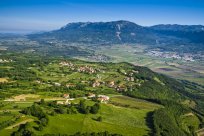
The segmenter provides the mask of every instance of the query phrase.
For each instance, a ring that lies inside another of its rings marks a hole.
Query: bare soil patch
[[[0,83],[4,83],[8,82],[7,78],[0,78]]]

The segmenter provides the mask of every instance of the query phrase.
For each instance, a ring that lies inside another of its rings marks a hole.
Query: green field
[[[116,96],[112,95],[111,102],[118,102],[125,105],[129,104],[131,106],[125,107],[122,105],[117,106],[113,104],[101,104],[100,110],[98,114],[58,114],[54,116],[49,116],[49,121],[48,126],[43,129],[43,131],[35,131],[36,135],[47,134],[73,134],[77,132],[98,132],[109,131],[110,133],[114,133],[132,136],[136,136],[147,135],[152,132],[151,128],[147,124],[147,118],[149,118],[149,113],[161,107],[160,105],[149,102],[144,100],[136,99],[124,96]],[[30,103],[29,105],[25,103],[21,102],[20,104],[18,103],[9,104],[2,108],[2,110],[5,109],[11,110],[13,105],[19,104],[18,108],[21,109],[25,107],[30,106]],[[13,129],[5,129],[1,130],[0,134],[9,135],[17,128]],[[10,120],[12,116],[1,116],[0,121]],[[28,118],[22,118],[13,124],[17,124],[17,123],[27,119]],[[100,115],[102,118],[102,122],[96,121],[96,120]],[[87,101],[87,105],[92,105],[93,102]],[[32,123],[34,127],[37,124]],[[79,102],[77,99],[75,102]]]
[[[38,134],[44,134],[48,133],[50,134],[54,133],[55,134],[59,133],[64,134],[73,134],[77,132],[99,132],[108,131],[112,133],[116,133],[126,135],[133,136],[133,135],[137,136],[146,135],[150,132],[150,128],[146,125],[146,122],[145,117],[146,119],[148,113],[152,111],[153,110],[147,109],[135,109],[120,107],[119,106],[107,105],[106,106],[105,104],[101,106],[100,113],[99,113],[95,115],[90,114],[86,115],[81,114],[71,115],[63,115],[49,116],[50,121],[47,127],[41,132]],[[102,118],[102,122],[95,121],[95,119],[99,116],[103,117]],[[148,105],[149,103],[144,102],[141,104]],[[155,104],[151,104],[149,105],[153,105]],[[157,105],[154,106],[157,107]]]
[[[163,107],[160,105],[158,105],[144,100],[132,98],[125,96],[115,96],[117,97],[112,97],[110,101],[110,103],[113,103],[111,104],[116,105],[124,107],[139,109],[155,110],[155,109]]]

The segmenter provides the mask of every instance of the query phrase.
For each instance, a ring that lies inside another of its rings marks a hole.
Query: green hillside
[[[191,92],[193,86],[189,83],[184,83],[160,74],[156,73],[145,67],[141,67],[126,63],[105,63],[87,62],[75,59],[59,57],[51,57],[29,54],[15,54],[9,53],[1,56],[11,61],[4,63],[0,63],[0,135],[44,135],[49,134],[86,135],[94,135],[90,133],[106,133],[110,135],[148,135],[155,134],[159,136],[178,135],[195,135],[196,131],[203,127],[203,103],[201,98]]]

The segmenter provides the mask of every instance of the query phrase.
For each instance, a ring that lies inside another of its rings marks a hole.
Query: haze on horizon
[[[149,26],[159,24],[174,24],[193,25],[197,25],[199,24],[204,25],[204,0],[179,0],[181,1],[175,0],[0,0],[0,32],[4,32],[25,33],[30,32],[45,31],[57,29],[71,22],[93,22],[106,21],[127,20],[145,26]]]

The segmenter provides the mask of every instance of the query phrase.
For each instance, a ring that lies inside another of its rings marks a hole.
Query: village
[[[84,66],[76,67],[73,63],[64,61],[59,63],[61,66],[65,66],[69,68],[74,71],[76,70],[78,72],[88,73],[91,74],[96,73],[97,70],[93,68],[86,65]]]
[[[152,51],[148,51],[146,54],[146,55],[151,56],[170,59],[175,59],[184,61],[189,62],[187,61],[191,62],[195,61],[194,57],[196,57],[190,53],[185,53],[181,54],[174,52],[164,52],[156,50],[150,50]]]
[[[71,79],[70,81],[61,83],[62,82],[46,82],[39,80],[34,81],[38,84],[44,85],[48,84],[51,88],[53,86],[59,88],[64,87],[71,90],[76,89],[78,84],[82,84],[93,90],[97,90],[103,88],[109,88],[113,90],[118,93],[126,92],[126,91],[130,90],[135,86],[140,86],[145,82],[142,80],[140,80],[134,77],[134,75],[139,73],[139,71],[132,70],[130,71],[120,70],[118,74],[121,75],[114,80],[113,79],[115,78],[108,78],[106,79],[102,78],[104,74],[108,74],[106,70],[90,66],[91,65],[77,65],[74,63],[70,61],[63,61],[59,62],[59,67],[62,67],[68,70],[70,70],[76,73],[80,73],[87,74],[92,78],[84,78],[87,80],[80,78],[80,80],[74,83]],[[94,91],[90,91],[89,93],[86,93],[86,95],[80,98],[90,100],[94,99],[102,103],[108,103],[110,98],[109,96],[103,94],[99,94]],[[65,99],[57,101],[58,104],[62,104],[67,105],[69,104],[77,98],[73,98],[69,93],[66,93],[61,96]]]
[[[135,86],[140,86],[145,82],[142,80],[140,80],[134,77],[134,74],[138,74],[140,72],[133,70],[129,71],[121,70],[117,72],[119,72],[115,79],[113,78],[102,79],[103,74],[107,74],[106,70],[90,66],[91,65],[78,65],[70,61],[62,61],[58,63],[59,67],[63,67],[68,70],[70,70],[76,73],[81,73],[90,75],[91,76],[90,80],[88,77],[86,80],[80,80],[76,82],[72,82],[72,80],[65,82],[49,81],[45,81],[39,78],[39,79],[34,81],[35,84],[41,86],[45,86],[59,88],[67,88],[68,90],[72,90],[76,89],[78,83],[79,84],[83,84],[88,87],[90,87],[94,90],[96,90],[102,88],[109,88],[113,90],[118,93],[126,92],[126,91],[130,90]],[[91,99],[95,99],[102,103],[108,103],[109,99],[110,99],[109,96],[103,94],[93,93],[93,91],[90,91],[90,92],[86,94],[86,96],[80,98],[91,100]],[[62,101],[61,99],[56,102],[59,104],[64,104],[66,105],[72,103],[70,102],[76,99],[72,97],[71,97],[69,93],[66,93],[62,95]],[[0,59],[0,62],[8,62],[13,60],[6,60]],[[23,98],[21,99],[16,100],[18,101],[27,101],[25,100],[27,99]],[[5,101],[17,101],[12,99],[8,99]],[[30,71],[33,68],[29,68]],[[52,65],[51,63],[48,65]]]
[[[66,67],[72,70],[72,71],[76,71],[80,73],[96,74],[96,78],[94,80],[90,81],[81,81],[82,83],[86,83],[90,84],[91,87],[96,88],[94,87],[99,87],[104,85],[108,87],[113,88],[117,91],[120,92],[127,91],[127,87],[123,84],[116,84],[116,81],[113,80],[105,81],[102,80],[100,75],[96,73],[101,73],[105,74],[105,71],[98,68],[97,69],[86,65],[85,66],[81,66],[77,67],[77,66],[70,62],[63,61],[58,64],[63,67]],[[134,83],[134,85],[141,86],[141,84],[145,81],[140,81],[139,79],[135,79],[133,75],[136,74],[140,73],[137,71],[131,70],[133,71],[129,72],[128,73],[123,70],[121,71],[120,71],[124,77],[123,80],[124,81],[130,83]],[[76,86],[76,85],[72,83],[68,83],[67,82],[66,87],[72,87]],[[60,86],[60,83],[55,83],[56,86]]]

